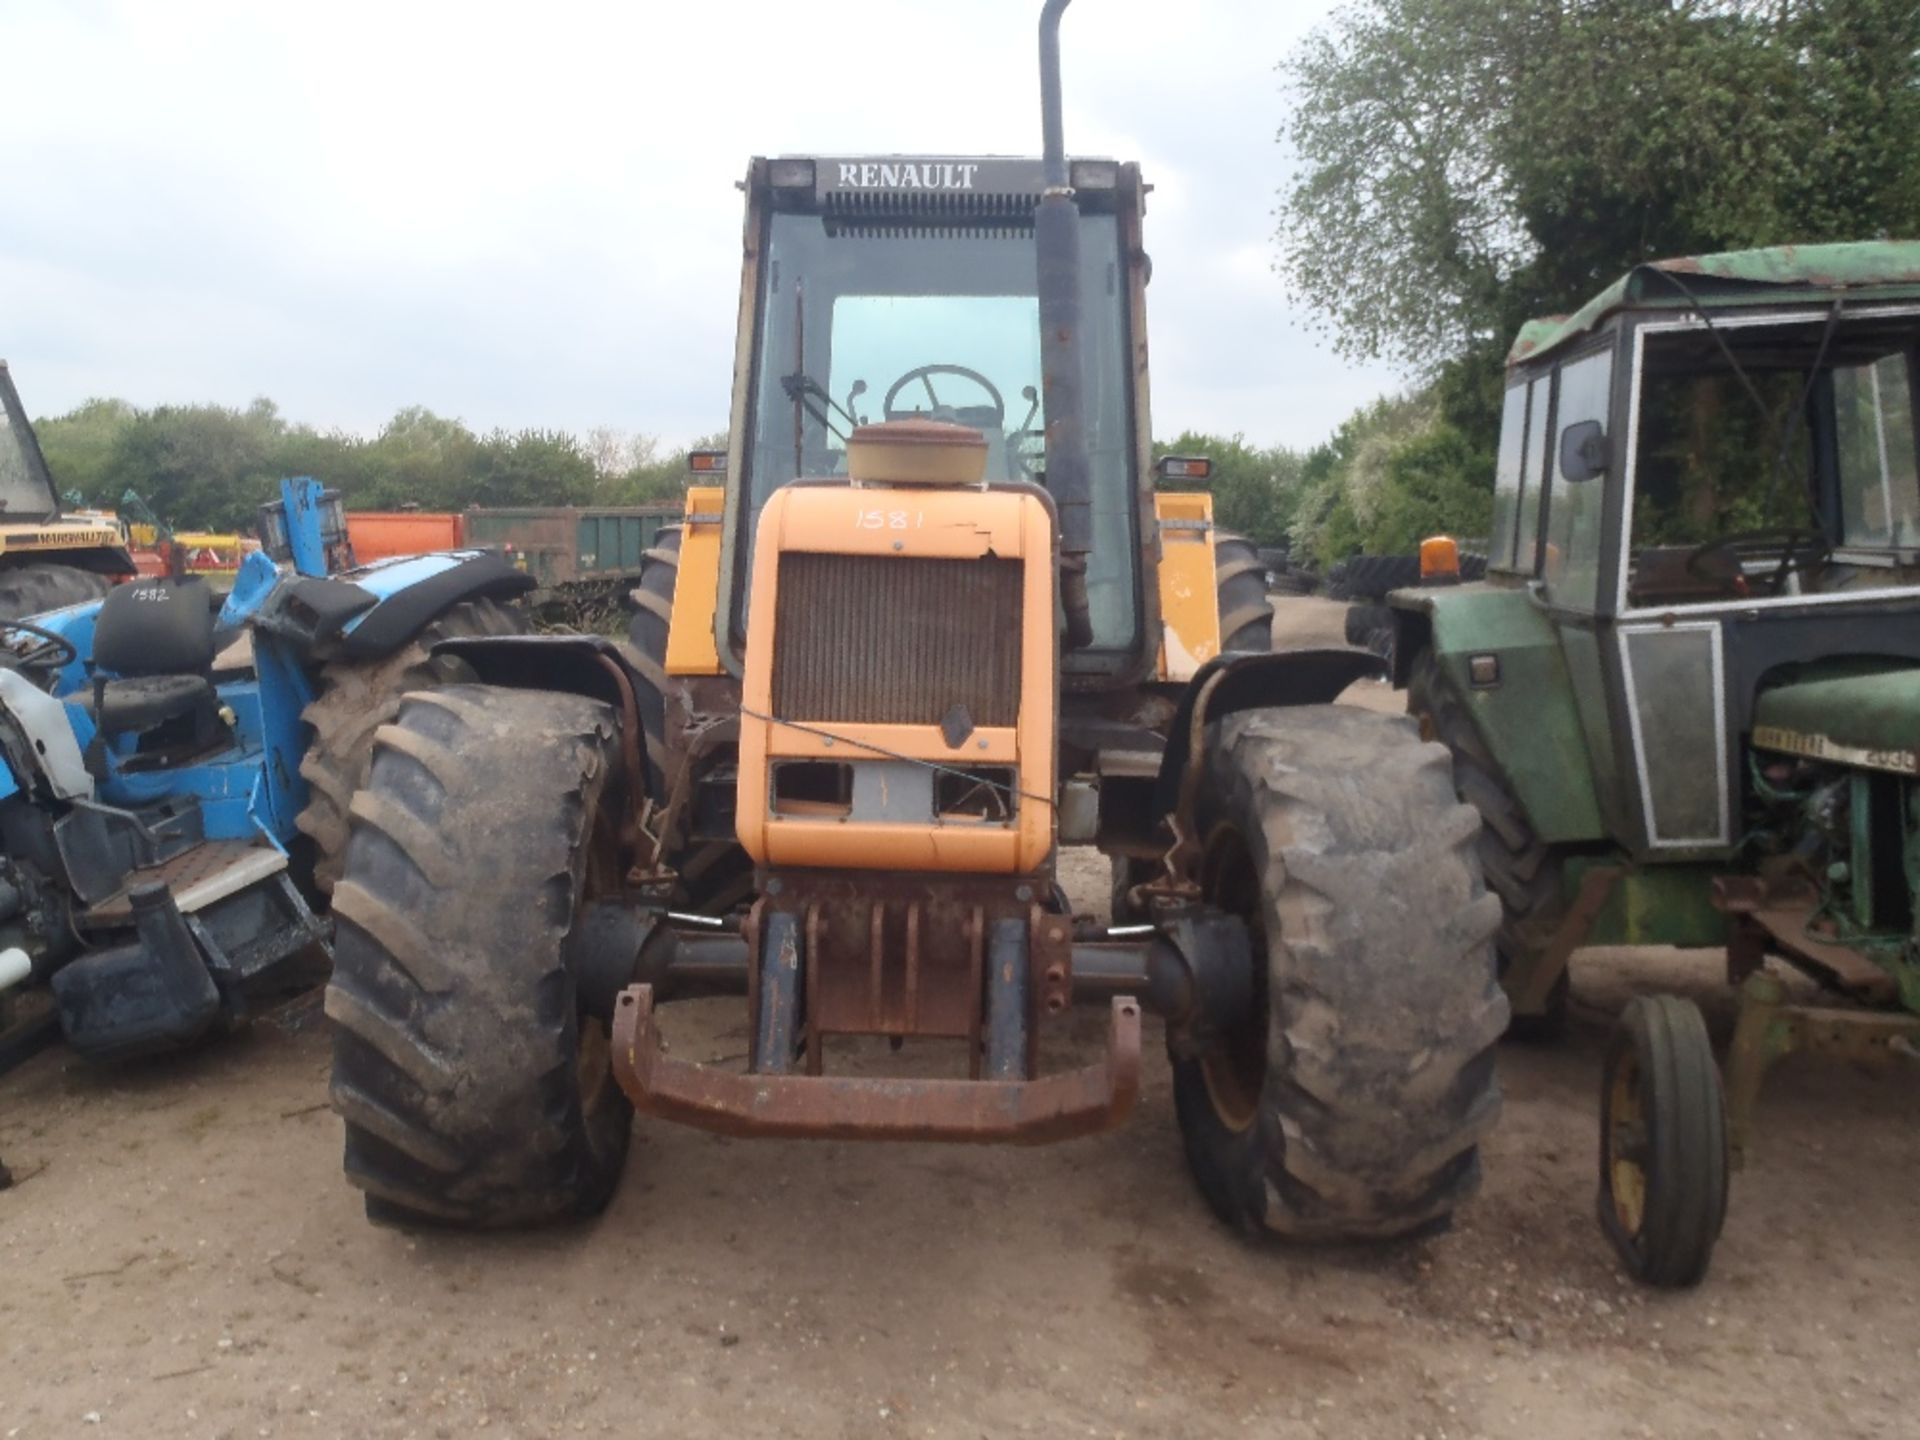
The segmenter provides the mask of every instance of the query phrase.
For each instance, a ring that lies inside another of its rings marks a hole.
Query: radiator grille
[[[963,560],[787,552],[780,557],[772,686],[774,713],[782,719],[816,722],[939,724],[956,703],[964,704],[974,726],[1012,726],[1017,720],[1022,637],[1022,561],[994,558]]]

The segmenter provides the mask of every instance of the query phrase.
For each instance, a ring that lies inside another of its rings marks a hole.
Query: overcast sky
[[[6,119],[0,202],[0,343],[31,414],[58,414],[90,396],[239,405],[267,394],[292,418],[370,432],[402,405],[422,404],[476,426],[620,427],[677,442],[725,425],[739,267],[740,176],[753,153],[1037,153],[1036,0],[825,0],[484,4],[0,0]],[[1271,265],[1285,100],[1273,65],[1329,6],[1238,0],[1077,0],[1062,28],[1068,148],[1140,160],[1153,185],[1146,230],[1156,269],[1149,293],[1156,435],[1191,427],[1307,446],[1396,377],[1339,360],[1306,326]]]

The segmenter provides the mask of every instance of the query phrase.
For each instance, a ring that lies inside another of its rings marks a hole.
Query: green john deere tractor
[[[1638,267],[1568,318],[1527,325],[1509,355],[1488,576],[1475,584],[1394,593],[1396,673],[1423,728],[1453,750],[1458,791],[1482,812],[1481,859],[1505,909],[1497,948],[1518,1031],[1552,1032],[1565,1022],[1569,953],[1587,944],[1724,946],[1741,1005],[1723,1082],[1696,1006],[1669,996],[1635,999],[1609,1047],[1603,1098],[1600,1220],[1632,1272],[1652,1284],[1689,1285],[1703,1277],[1724,1216],[1728,1162],[1743,1158],[1759,1082],[1771,1061],[1794,1049],[1914,1059],[1920,1031],[1920,508],[1915,416],[1920,406],[1920,243],[1875,242],[1715,254]],[[1789,1003],[1768,956],[1814,977],[1831,995],[1818,1006]]]

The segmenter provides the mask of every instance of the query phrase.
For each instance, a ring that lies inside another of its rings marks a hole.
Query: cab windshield
[[[775,213],[765,254],[746,484],[748,548],[760,508],[775,489],[796,479],[845,476],[847,436],[859,425],[890,419],[931,418],[972,426],[988,440],[988,481],[1035,481],[1042,476],[1044,427],[1034,247],[1030,225],[884,222],[795,213]],[[1128,413],[1126,295],[1116,216],[1081,217],[1083,350],[1087,364],[1085,410],[1095,534],[1088,581],[1096,648],[1126,648],[1135,639],[1131,421]]]
[[[1644,605],[1858,591],[1920,584],[1920,468],[1915,423],[1920,317],[1908,315],[1722,327],[1721,336],[1738,365],[1730,365],[1715,338],[1698,328],[1648,334],[1640,377],[1640,416],[1634,479],[1629,600]]]

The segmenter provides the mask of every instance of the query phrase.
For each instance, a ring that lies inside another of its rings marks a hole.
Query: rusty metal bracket
[[[1829,988],[1867,1004],[1887,1004],[1898,998],[1898,983],[1893,974],[1837,937],[1824,938],[1812,928],[1821,899],[1815,886],[1798,876],[1767,877],[1734,875],[1718,877],[1712,882],[1711,905],[1729,917],[1728,963],[1730,983],[1739,984],[1758,971],[1770,950]]]
[[[1130,995],[1113,998],[1107,1055],[1100,1063],[1035,1079],[1011,1081],[738,1073],[670,1057],[663,1051],[655,1024],[653,987],[642,984],[623,990],[615,1007],[612,1066],[617,1083],[642,1113],[734,1136],[1039,1144],[1104,1132],[1125,1123],[1137,1099],[1140,1077],[1140,1006]]]
[[[1572,952],[1584,944],[1601,909],[1604,907],[1625,871],[1615,866],[1600,866],[1586,871],[1571,906],[1544,948],[1508,990],[1512,1009],[1515,1015],[1542,1015],[1556,983],[1567,968]]]
[[[1890,1012],[1788,1004],[1785,988],[1777,977],[1762,972],[1751,975],[1741,987],[1739,1012],[1724,1071],[1730,1159],[1735,1166],[1742,1165],[1750,1152],[1755,1109],[1764,1076],[1775,1061],[1793,1052],[1820,1054],[1868,1063],[1910,1058],[1920,1037],[1920,1017],[1907,1012]]]
[[[694,731],[679,753],[679,760],[665,798],[649,797],[644,820],[653,843],[648,864],[635,866],[628,876],[628,884],[644,890],[670,891],[678,875],[663,857],[679,848],[696,783],[697,763],[718,745],[738,738],[738,717],[733,716],[709,720]]]
[[[628,806],[620,821],[620,842],[630,861],[637,861],[644,814],[651,803],[640,747],[641,726],[636,695],[627,671],[609,655],[596,653],[593,658],[611,678],[620,700],[620,738],[622,757],[628,788]]]

